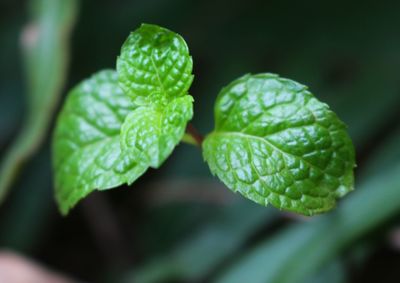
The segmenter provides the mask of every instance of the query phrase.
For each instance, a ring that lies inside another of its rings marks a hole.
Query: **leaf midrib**
[[[249,138],[258,140],[266,144],[270,147],[282,153],[282,154],[290,156],[299,159],[307,164],[311,167],[322,172],[327,175],[332,176],[326,172],[325,171],[325,170],[320,168],[306,160],[302,157],[289,152],[283,150],[267,140],[261,137],[251,135],[243,133],[237,132],[214,132],[210,134],[210,136],[214,135],[227,136],[237,136],[245,139],[249,139]]]
[[[55,168],[56,171],[61,167],[73,157],[78,153],[87,150],[92,147],[97,147],[98,145],[103,143],[114,142],[113,139],[119,138],[119,135],[114,135],[116,136],[108,136],[104,138],[94,141],[81,145],[78,144],[78,148],[74,150],[73,151],[70,155],[61,162]]]
[[[150,57],[150,60],[153,67],[159,83],[162,91],[163,93],[166,97],[168,96],[163,83],[161,79],[160,74],[154,60],[153,55],[154,50],[152,50],[152,51],[149,57]]]

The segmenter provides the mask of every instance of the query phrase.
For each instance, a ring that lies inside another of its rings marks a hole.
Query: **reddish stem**
[[[187,133],[193,137],[198,145],[201,146],[204,139],[204,138],[197,130],[193,125],[193,124],[190,123],[187,125],[186,132]]]

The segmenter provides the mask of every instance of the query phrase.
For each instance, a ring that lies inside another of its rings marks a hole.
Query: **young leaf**
[[[122,46],[121,53],[117,61],[117,68],[120,85],[126,94],[130,96],[137,105],[150,105],[159,104],[163,105],[167,103],[172,99],[185,95],[188,91],[193,79],[192,70],[192,59],[189,53],[188,48],[183,38],[177,34],[167,29],[155,25],[144,24],[131,34]]]
[[[76,86],[68,95],[67,100],[58,118],[53,140],[53,150],[56,196],[61,212],[65,214],[81,199],[96,189],[101,190],[108,189],[126,183],[130,184],[146,171],[148,167],[145,157],[139,152],[133,152],[129,155],[121,153],[120,144],[120,128],[127,115],[135,109],[129,98],[122,91],[118,86],[117,75],[115,71],[108,70],[100,72]]]
[[[257,75],[246,75],[236,80],[222,90],[217,99],[215,109],[216,128],[205,140],[203,144],[204,157],[213,172],[233,191],[238,191],[247,198],[263,205],[270,203],[278,208],[308,215],[324,212],[334,207],[337,198],[341,197],[353,189],[354,148],[344,125],[326,104],[320,102],[302,85],[291,80],[285,79],[272,74],[259,74]]]
[[[123,152],[130,152],[132,148],[136,149],[144,155],[149,165],[154,168],[158,168],[171,153],[175,146],[179,143],[183,136],[186,128],[187,121],[191,119],[193,114],[192,109],[193,100],[191,96],[186,95],[172,101],[163,108],[148,106],[142,106],[129,114],[121,129],[121,144]]]
[[[122,46],[121,53],[117,61],[117,68],[120,86],[139,108],[130,114],[124,123],[121,130],[121,143],[123,151],[129,154],[133,150],[141,152],[151,167],[157,168],[162,164],[182,138],[185,131],[187,122],[192,118],[193,113],[192,106],[193,98],[187,93],[193,79],[192,70],[192,59],[189,54],[185,41],[177,34],[164,28],[153,25],[143,24],[140,28],[133,32]]]

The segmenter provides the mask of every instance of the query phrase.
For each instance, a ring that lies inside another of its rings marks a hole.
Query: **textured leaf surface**
[[[187,122],[192,118],[192,104],[193,100],[191,96],[187,95],[172,101],[164,108],[149,106],[141,106],[131,113],[127,118],[121,129],[121,144],[124,152],[129,152],[134,149],[141,153],[145,158],[151,167],[158,168],[171,153],[174,148],[180,141],[184,134]]]
[[[192,70],[192,61],[185,41],[177,34],[159,26],[144,24],[128,37],[121,50],[121,54],[117,61],[117,67],[120,85],[127,95],[131,97],[138,108],[128,116],[121,130],[121,143],[123,151],[129,154],[132,150],[142,153],[151,167],[158,168],[171,153],[173,149],[181,140],[185,131],[187,122],[192,118],[193,114],[192,106],[193,98],[187,93],[193,79]]]
[[[216,129],[206,139],[203,144],[204,156],[211,169],[229,188],[262,205],[270,203],[279,208],[304,214],[311,215],[329,210],[335,205],[336,199],[344,195],[353,189],[354,148],[343,124],[326,104],[319,102],[304,86],[293,81],[270,74],[260,74],[258,75],[247,75],[238,79],[222,90],[217,99],[215,110]]]
[[[130,35],[124,44],[117,62],[117,71],[104,71],[85,81],[72,90],[60,115],[54,137],[54,163],[56,179],[56,196],[62,212],[66,213],[78,201],[95,189],[107,189],[126,183],[130,184],[146,171],[148,167],[159,167],[183,137],[188,120],[192,118],[193,112],[192,108],[193,98],[187,93],[192,81],[192,61],[185,42],[180,36],[166,29],[153,25],[143,25]]]
[[[107,70],[100,72],[77,86],[68,95],[67,100],[59,116],[54,135],[53,151],[56,193],[56,198],[64,214],[82,198],[95,189],[108,189],[126,183],[131,183],[142,174],[148,167],[140,152],[134,152],[130,155],[120,153],[120,128],[127,115],[135,109],[129,98],[122,91],[118,86],[117,76],[116,72]]]
[[[134,101],[138,105],[159,104],[163,105],[167,103],[172,99],[185,95],[188,91],[193,79],[192,70],[192,61],[186,44],[182,37],[177,34],[166,29],[155,25],[144,24],[131,34],[125,42],[122,47],[120,56],[117,61],[117,68],[121,87]]]

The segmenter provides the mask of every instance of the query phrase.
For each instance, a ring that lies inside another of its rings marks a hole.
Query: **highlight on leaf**
[[[270,203],[278,208],[308,215],[325,212],[333,208],[338,198],[343,196],[353,189],[354,148],[344,125],[326,104],[318,101],[303,85],[288,79],[281,78],[273,74],[259,74],[255,75],[246,75],[236,80],[222,90],[217,99],[215,107],[215,130],[207,136],[203,144],[204,156],[213,174],[217,175],[231,190],[240,192],[245,197],[262,205]]]
[[[101,190],[112,188],[125,183],[131,183],[144,173],[148,166],[139,155],[130,155],[122,154],[120,146],[120,128],[127,115],[136,108],[118,86],[117,73],[111,70],[105,70],[98,73],[81,83],[71,90],[58,119],[53,138],[53,164],[55,179],[56,198],[61,211],[64,215],[80,200],[96,189]]]
[[[193,79],[192,70],[192,60],[185,42],[179,35],[167,29],[152,25],[144,24],[131,34],[122,46],[121,53],[117,61],[120,86],[139,108],[131,113],[122,126],[121,135],[121,140],[123,151],[129,153],[138,150],[147,157],[149,165],[154,168],[158,168],[172,152],[174,148],[181,140],[184,135],[187,122],[193,117],[193,98],[187,93]]]
[[[158,168],[163,163],[183,137],[187,123],[192,117],[193,113],[192,109],[193,97],[186,95],[172,101],[163,108],[141,106],[129,114],[122,126],[121,133],[121,144],[123,152],[130,154],[132,150],[141,152],[149,165],[154,168]]]
[[[193,99],[187,92],[193,79],[192,70],[192,62],[186,44],[180,36],[164,28],[144,24],[130,35],[123,46],[118,61],[117,72],[109,70],[100,72],[77,86],[68,95],[64,106],[58,118],[53,140],[53,163],[55,179],[56,198],[61,211],[64,215],[81,199],[93,191],[113,188],[123,184],[131,184],[150,167],[158,168],[170,154],[183,137],[187,122],[192,118],[193,112],[192,107]]]
[[[192,69],[193,63],[186,43],[181,36],[165,28],[154,25],[146,24],[142,24],[140,28],[131,33],[121,48],[121,53],[117,60],[117,68],[119,76],[120,85],[124,92],[131,97],[135,104],[140,105],[164,105],[174,99],[187,94],[193,80]]]
[[[186,44],[182,37],[172,31],[155,25],[143,24],[129,36],[123,45],[116,64],[117,71],[110,70],[102,71],[72,89],[58,118],[53,141],[53,161],[55,176],[56,197],[61,211],[64,215],[81,199],[93,191],[113,188],[123,184],[131,184],[150,167],[159,168],[180,141],[201,146],[204,158],[213,173],[219,177],[230,189],[261,205],[273,204],[277,208],[308,215],[325,212],[333,208],[337,200],[353,189],[354,149],[345,125],[327,105],[319,101],[302,84],[268,73],[242,76],[221,90],[215,105],[215,130],[204,139],[191,127],[185,128],[193,115],[193,98],[188,92],[193,79],[192,69],[193,63]]]

